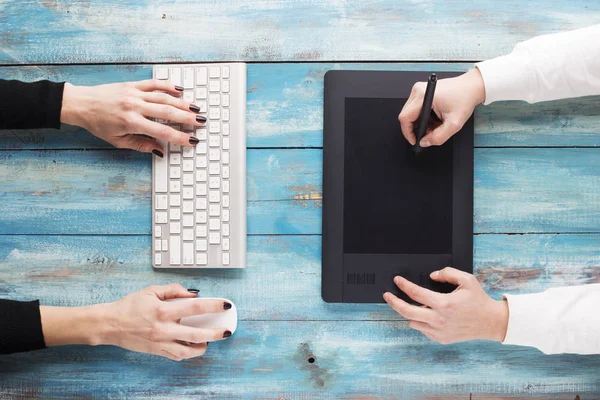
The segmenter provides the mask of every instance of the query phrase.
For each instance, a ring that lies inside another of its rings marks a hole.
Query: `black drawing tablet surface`
[[[361,71],[329,71],[325,78],[323,212],[322,298],[329,302],[382,302],[382,292],[390,291],[409,301],[393,284],[393,276],[400,275],[418,284],[440,292],[449,292],[455,287],[431,282],[429,272],[449,265],[472,273],[473,201],[473,117],[469,120],[462,130],[443,146],[427,148],[417,156],[413,154],[411,145],[403,138],[397,118],[415,81],[426,81],[430,74],[422,72]],[[440,73],[439,79],[458,74]]]

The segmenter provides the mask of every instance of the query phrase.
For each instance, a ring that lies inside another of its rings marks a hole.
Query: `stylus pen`
[[[428,80],[426,89],[423,101],[423,105],[420,114],[418,122],[418,128],[416,132],[416,143],[413,147],[413,151],[416,153],[420,153],[423,149],[420,145],[421,140],[425,134],[431,114],[434,95],[437,79],[435,73],[432,73]]]

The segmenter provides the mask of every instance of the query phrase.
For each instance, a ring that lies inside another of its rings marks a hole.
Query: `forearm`
[[[541,293],[522,295],[506,295],[509,307],[509,323],[504,344],[511,344],[535,347],[547,354],[566,353],[589,354],[600,354],[600,315],[597,310],[600,303],[600,284],[590,284],[590,285],[550,289]]]
[[[78,344],[93,345],[103,344],[102,340],[105,328],[103,322],[105,304],[80,307],[58,307],[44,306],[40,307],[41,320],[44,338],[47,347]]]
[[[63,83],[58,83],[47,81],[47,80],[29,83],[12,80],[0,80],[0,129],[20,129],[43,128],[59,128],[63,94]]]
[[[503,100],[523,100],[531,103],[566,98],[600,94],[600,24],[590,27],[556,34],[539,36],[518,44],[510,54],[476,64],[484,79],[486,95],[485,104]]]

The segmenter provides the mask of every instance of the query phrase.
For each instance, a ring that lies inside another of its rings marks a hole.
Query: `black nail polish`
[[[164,154],[160,151],[155,149],[151,151],[153,152],[152,153],[157,156],[161,158],[165,157],[164,156]]]
[[[190,137],[189,142],[192,145],[197,145],[195,144],[199,143],[199,139],[195,137],[191,136],[193,137]]]
[[[223,338],[227,338],[231,336],[232,334],[232,332],[228,330],[224,332],[223,337]]]
[[[190,288],[186,290],[189,290],[187,291],[191,293],[198,294],[199,292],[199,290],[198,289],[194,289]]]
[[[196,121],[200,123],[203,123],[207,121],[206,117],[202,115],[196,115]]]
[[[191,104],[189,107],[190,111],[197,113],[201,112],[200,111],[200,108],[196,105],[195,104]]]
[[[177,85],[175,85],[175,90],[180,91],[180,92],[184,90],[185,89],[181,86]]]
[[[232,308],[232,304],[228,302],[224,302],[223,305],[224,310],[228,310]]]

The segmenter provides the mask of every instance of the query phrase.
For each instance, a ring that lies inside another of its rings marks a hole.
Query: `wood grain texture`
[[[167,2],[126,0],[66,1],[5,0],[0,3],[0,64],[176,62],[228,60],[262,61],[417,60],[476,60],[494,57],[510,51],[516,43],[534,36],[596,24],[600,16],[600,5],[595,1],[576,0],[547,2],[539,0],[524,2],[516,0],[502,1],[484,0],[474,3],[457,0],[376,0],[349,2],[333,0],[321,1],[203,1],[181,0]]]
[[[0,298],[27,300],[38,298],[46,305],[76,306],[113,301],[150,285],[177,282],[185,286],[199,288],[203,297],[222,296],[229,298],[237,304],[240,320],[399,320],[399,316],[384,305],[368,305],[326,304],[321,299],[321,236],[249,236],[248,241],[248,268],[244,270],[154,270],[151,266],[151,236],[64,236],[2,235],[0,239]],[[542,291],[550,287],[587,284],[600,282],[600,234],[582,234],[556,235],[477,235],[474,239],[474,264],[475,274],[492,297],[499,299],[505,293],[525,293]]]
[[[151,200],[150,196],[151,176],[150,155],[121,150],[67,151],[9,151],[0,151],[0,178],[3,183],[0,208],[0,234],[150,234]],[[536,148],[475,149],[474,232],[479,233],[505,233],[600,232],[600,149]],[[247,157],[248,234],[320,234],[322,154],[321,149],[250,149]]]
[[[0,397],[28,399],[47,398],[64,399],[68,398],[235,399],[376,399],[469,398],[469,393],[488,393],[532,396],[539,395],[551,398],[556,394],[596,394],[600,392],[600,383],[597,378],[600,359],[594,356],[546,356],[535,350],[485,342],[476,342],[446,346],[434,344],[419,333],[408,328],[407,322],[323,321],[312,322],[254,321],[241,324],[235,334],[227,341],[210,343],[205,357],[178,363],[152,356],[128,352],[115,348],[92,348],[72,347],[0,358]]]
[[[260,147],[322,147],[323,76],[327,70],[337,69],[384,70],[465,71],[473,66],[468,63],[306,63],[294,64],[248,64],[247,123],[247,144],[249,148]],[[515,146],[521,147],[574,146],[600,146],[600,114],[597,97],[550,102],[531,105],[521,102],[505,102],[477,108],[475,121],[476,147],[492,147]],[[147,79],[151,77],[151,66],[143,65],[109,66],[95,65],[91,66],[48,66],[0,67],[0,77],[5,79],[70,81],[75,84],[91,85]],[[44,130],[12,131],[0,131],[0,149],[58,149],[111,148],[111,146],[81,130],[71,127],[64,127],[62,131]],[[408,96],[406,92],[398,96]]]

